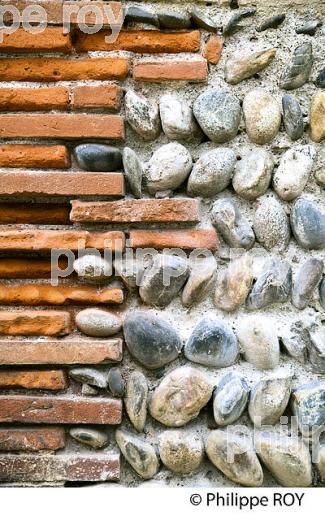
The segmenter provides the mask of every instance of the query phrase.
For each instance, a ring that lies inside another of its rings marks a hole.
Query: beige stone
[[[259,369],[263,370],[275,368],[279,362],[279,343],[276,331],[276,325],[273,320],[268,317],[264,317],[260,315],[242,317],[237,327],[237,336],[244,354],[245,359]]]
[[[322,141],[325,137],[325,91],[318,91],[312,99],[310,111],[310,118],[311,138],[313,141],[318,142]]]
[[[215,304],[217,308],[230,312],[232,312],[242,305],[245,301],[247,297],[253,281],[252,270],[252,263],[251,259],[248,255],[244,255],[239,258],[235,259],[229,264],[228,268],[221,272],[217,279],[215,298]]]
[[[267,92],[260,88],[249,91],[246,95],[243,102],[243,111],[247,133],[250,140],[255,143],[262,145],[271,142],[277,134],[279,130],[281,122],[281,113],[279,105],[275,99]]]
[[[185,431],[173,430],[175,431],[164,431],[159,437],[159,453],[162,461],[166,467],[175,473],[182,474],[189,474],[198,469],[203,460],[204,454],[204,449],[201,437],[197,433],[196,435]]]
[[[225,80],[229,83],[234,85],[237,84],[245,79],[249,78],[261,71],[271,63],[277,53],[275,48],[270,49],[247,53],[246,51],[236,53],[227,60],[225,67]]]

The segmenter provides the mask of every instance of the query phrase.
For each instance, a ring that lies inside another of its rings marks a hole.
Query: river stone
[[[80,331],[90,336],[97,337],[106,337],[111,336],[119,332],[122,326],[120,318],[114,314],[100,309],[92,308],[87,308],[77,313],[75,320],[77,326]]]
[[[231,424],[237,420],[242,414],[247,404],[249,391],[249,388],[245,379],[234,373],[230,373],[223,377],[219,382],[214,391],[213,398],[213,412],[215,421],[218,426],[226,426]]]
[[[188,181],[187,192],[192,196],[213,197],[218,193],[224,190],[230,183],[236,162],[236,156],[231,149],[222,147],[207,152],[202,155],[194,165]]]
[[[319,91],[313,96],[311,104],[310,113],[310,118],[311,139],[316,142],[321,142],[325,137],[325,91]]]
[[[276,323],[270,318],[259,315],[242,317],[236,329],[237,336],[243,352],[246,361],[252,364],[257,368],[261,370],[273,369],[278,365],[280,352],[279,343],[276,331]]]
[[[308,258],[301,266],[296,276],[293,287],[292,296],[292,302],[295,307],[301,310],[307,307],[312,297],[315,290],[319,284],[322,276],[324,265],[323,261],[316,258]]]
[[[199,435],[177,430],[168,430],[159,435],[158,445],[160,457],[164,465],[170,470],[177,474],[181,474],[185,475],[196,471],[202,463],[204,456],[204,448],[202,440]]]
[[[286,14],[282,13],[273,16],[267,19],[259,25],[256,29],[257,32],[262,32],[270,28],[276,28],[280,26],[286,18]]]
[[[211,211],[211,220],[213,225],[214,225],[225,241],[230,247],[249,249],[253,247],[255,240],[255,235],[249,223],[232,200],[228,198],[216,200]]]
[[[292,272],[291,267],[287,261],[280,261],[276,258],[270,258],[265,264],[262,272],[258,277],[247,299],[246,305],[249,310],[256,310],[265,308],[276,303],[284,303],[290,298],[292,283]]]
[[[310,341],[308,345],[308,356],[311,367],[313,372],[320,374],[325,374],[325,332],[323,324],[322,327],[314,332],[310,332]]]
[[[287,68],[284,72],[280,82],[280,87],[287,90],[290,90],[298,88],[305,84],[308,81],[312,67],[313,62],[312,45],[310,42],[305,42],[298,46],[294,51],[291,64]]]
[[[145,480],[151,479],[158,471],[159,467],[159,462],[155,448],[149,443],[143,440],[139,437],[123,430],[116,430],[116,441],[124,457],[138,475]]]
[[[257,436],[256,449],[261,460],[275,478],[282,486],[289,487],[308,487],[312,485],[312,469],[310,453],[308,448],[302,440],[296,437],[291,437],[280,434],[276,434],[272,431],[263,431]]]
[[[282,416],[288,404],[290,398],[292,378],[290,374],[283,374],[283,375],[268,377],[261,380],[255,385],[251,391],[250,399],[248,409],[249,415],[251,420],[255,426],[259,427],[267,425],[271,426],[276,424]]]
[[[186,14],[174,12],[169,12],[165,11],[158,13],[159,24],[160,28],[169,29],[188,29],[192,27],[191,18]]]
[[[130,148],[126,147],[123,150],[123,164],[124,174],[126,178],[129,187],[131,191],[135,198],[141,198],[142,188],[143,168],[140,160],[136,153]]]
[[[286,201],[291,201],[301,195],[308,181],[316,156],[316,152],[314,147],[309,145],[298,145],[288,150],[282,155],[279,166],[273,177],[273,186],[275,191],[280,198]]]
[[[310,343],[310,336],[305,324],[300,320],[298,320],[292,323],[286,323],[282,328],[279,335],[282,344],[286,352],[292,357],[303,363],[306,361],[306,357],[309,343]]]
[[[149,406],[151,416],[159,422],[170,427],[179,427],[184,425],[198,416],[202,408],[207,404],[211,397],[213,389],[213,385],[207,380],[205,374],[197,369],[186,366],[182,366],[169,373],[160,383],[153,393]]]
[[[274,197],[264,197],[261,201],[255,213],[253,227],[257,241],[267,250],[275,249],[279,251],[282,251],[286,249],[290,240],[290,228],[288,216],[280,203]]]
[[[206,366],[220,368],[231,366],[235,361],[238,355],[238,346],[236,337],[231,329],[219,319],[205,318],[198,323],[194,329],[184,348],[184,354],[186,358],[193,362]]]
[[[153,313],[144,311],[134,311],[126,317],[123,328],[125,340],[128,348],[133,357],[148,369],[157,369],[169,363],[177,358],[181,349],[181,341],[178,334],[169,323],[155,316]]]
[[[261,486],[263,482],[263,471],[255,452],[251,439],[249,436],[235,432],[231,432],[228,427],[227,431],[217,430],[211,432],[207,438],[206,447],[206,452],[211,462],[228,478],[232,481],[240,485],[251,487]]]
[[[171,94],[166,94],[160,98],[160,114],[163,131],[168,138],[172,140],[190,140],[196,137],[203,136],[194,118],[192,110],[189,104],[176,93]]]
[[[295,237],[300,246],[306,249],[323,249],[325,246],[325,211],[316,203],[310,200],[303,198],[298,198],[292,208],[290,217],[292,230]]]
[[[317,76],[316,80],[315,81],[315,85],[319,88],[324,88],[325,86],[325,68],[321,69]]]
[[[318,459],[316,462],[316,466],[322,482],[324,483],[325,481],[325,445],[320,445],[318,451]]]
[[[131,262],[127,255],[124,257],[115,259],[114,262],[115,274],[121,278],[128,289],[132,290],[136,288],[140,285],[143,275],[145,265],[144,259],[138,259],[133,256]]]
[[[109,390],[114,397],[123,397],[125,393],[125,384],[120,370],[118,367],[114,367],[109,370],[107,379],[108,385]]]
[[[159,22],[157,14],[151,12],[138,6],[128,6],[125,11],[125,23],[134,22],[147,24],[159,27]]]
[[[162,146],[157,150],[153,154],[147,165],[146,171],[147,187],[150,194],[167,190],[172,190],[180,186],[185,181],[192,169],[192,157],[186,148],[182,145],[176,142],[172,142]]]
[[[251,287],[253,279],[252,272],[252,259],[247,255],[242,255],[242,256],[230,262],[229,267],[218,274],[215,295],[215,303],[216,307],[228,312],[232,312],[239,308],[245,301]]]
[[[141,298],[146,304],[161,308],[167,306],[178,294],[184,285],[189,275],[189,268],[187,260],[178,256],[163,254],[157,254],[150,265],[146,268],[143,275],[139,292]]]
[[[194,114],[201,128],[210,140],[217,143],[223,143],[232,139],[237,135],[241,114],[241,109],[239,101],[235,96],[225,91],[217,89],[213,89],[204,92],[195,100],[193,108]]]
[[[217,32],[218,28],[216,24],[207,16],[200,10],[196,7],[193,7],[191,11],[191,16],[193,20],[196,25],[197,26],[209,32]]]
[[[273,96],[261,88],[256,88],[245,95],[243,103],[243,111],[247,135],[252,142],[262,145],[266,144],[272,141],[278,133],[281,123],[281,113],[279,105]]]
[[[292,95],[288,95],[288,94],[282,97],[283,117],[284,126],[287,133],[292,140],[295,141],[299,139],[303,136],[304,128],[304,124],[302,111],[299,103]]]
[[[97,388],[106,389],[107,385],[107,373],[102,372],[93,368],[83,367],[85,368],[74,368],[69,371],[69,376],[76,381],[81,383],[85,383],[89,385],[93,386]]]
[[[316,29],[322,25],[321,21],[317,19],[313,20],[311,20],[306,22],[302,27],[296,28],[296,33],[299,34],[304,34],[312,36],[315,35]]]
[[[229,37],[230,36],[239,31],[243,26],[239,23],[245,18],[253,16],[256,12],[256,8],[248,8],[237,11],[233,16],[232,16],[225,26],[223,30],[223,36]]]
[[[83,383],[81,389],[81,394],[83,395],[90,396],[94,396],[98,395],[99,391],[97,388],[93,387],[92,386],[85,383]]]
[[[139,432],[143,432],[146,420],[147,412],[148,390],[148,385],[145,377],[140,371],[133,371],[130,376],[127,382],[126,388],[125,407],[129,418],[135,429]]]
[[[211,257],[202,259],[197,259],[194,265],[191,269],[189,277],[184,287],[182,294],[182,304],[186,307],[190,307],[202,299],[210,287],[215,274],[217,265],[215,259],[212,255]]]
[[[324,276],[320,284],[319,292],[320,294],[320,301],[324,309],[325,309],[325,276]]]
[[[99,282],[107,280],[108,278],[112,276],[112,264],[104,258],[98,255],[92,254],[87,254],[74,260],[73,264],[73,268],[76,272],[80,278],[89,281]]]
[[[91,428],[81,427],[77,427],[75,428],[71,428],[69,431],[70,436],[77,441],[81,443],[96,449],[101,449],[108,445],[108,435],[105,433]]]
[[[274,160],[271,153],[261,148],[254,148],[237,162],[235,169],[235,173],[232,180],[233,187],[236,193],[247,200],[254,200],[265,193],[269,187],[274,166]]]
[[[240,82],[253,76],[267,67],[273,60],[276,54],[276,48],[272,48],[270,49],[247,53],[246,51],[235,52],[228,59],[225,66],[225,81],[233,85],[240,83]]]
[[[146,141],[151,141],[155,139],[159,136],[161,128],[160,123],[158,103],[149,101],[146,97],[131,90],[128,90],[125,96],[125,116],[127,121],[135,132],[141,136]]]
[[[325,422],[325,380],[321,381],[315,381],[301,385],[294,389],[292,393],[291,404],[293,412],[297,417],[298,425],[302,434],[307,437],[311,435],[313,427],[316,434],[318,428],[322,428]]]
[[[122,169],[122,160],[121,151],[115,147],[103,144],[82,144],[75,147],[74,154],[79,167],[84,170],[96,172],[110,172]]]

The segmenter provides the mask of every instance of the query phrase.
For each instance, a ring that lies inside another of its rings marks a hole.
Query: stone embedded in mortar
[[[302,111],[299,103],[294,96],[288,94],[282,97],[283,117],[284,126],[287,133],[292,140],[295,141],[299,139],[303,136],[304,128],[304,124]]]
[[[76,381],[81,383],[85,383],[89,385],[93,386],[97,388],[106,389],[107,385],[107,373],[102,372],[96,369],[84,367],[85,368],[74,368],[69,371],[69,376]]]
[[[84,170],[98,172],[113,172],[122,168],[122,160],[121,151],[115,147],[103,144],[90,143],[88,144],[81,144],[75,147],[74,154],[79,167]]]
[[[319,290],[320,296],[320,300],[321,304],[325,310],[325,276],[324,276],[320,284]]]
[[[324,68],[320,70],[315,81],[315,85],[319,88],[324,88],[325,86],[325,68]]]
[[[123,430],[117,430],[115,437],[120,450],[127,461],[138,475],[145,480],[151,479],[158,472],[159,466],[159,460],[155,448],[150,443],[135,435]]]
[[[252,364],[257,368],[261,370],[266,370],[275,368],[278,364],[280,351],[276,325],[273,319],[259,315],[242,317],[239,322],[236,329],[237,336],[246,361]]]
[[[243,26],[239,23],[244,19],[253,16],[256,12],[256,8],[252,7],[254,8],[248,8],[237,11],[230,19],[225,26],[223,30],[223,35],[227,37],[231,36],[232,35],[242,29]]]
[[[166,365],[177,358],[181,349],[182,344],[178,334],[169,323],[150,312],[142,311],[133,311],[126,317],[123,327],[125,340],[129,351],[135,359],[148,369],[156,369]]]
[[[274,165],[273,155],[269,152],[263,149],[256,147],[242,157],[240,161],[237,162],[235,169],[235,173],[232,180],[233,187],[236,193],[247,200],[254,200],[266,192],[270,184]]]
[[[282,251],[286,249],[290,240],[290,228],[288,216],[279,201],[274,198],[265,196],[260,202],[255,213],[253,227],[257,241],[265,248],[268,250],[275,249],[279,251]]]
[[[309,258],[303,263],[299,269],[294,281],[292,293],[292,302],[295,307],[301,310],[307,307],[312,297],[315,290],[319,285],[322,275],[324,266],[324,262],[316,258]]]
[[[306,249],[323,249],[325,246],[325,212],[317,203],[305,198],[298,198],[296,201],[291,210],[290,220],[293,233],[299,245]]]
[[[142,23],[151,25],[159,27],[159,20],[157,14],[149,11],[141,7],[138,6],[128,5],[125,11],[125,23]]]
[[[315,35],[316,29],[322,25],[322,24],[321,20],[317,19],[313,20],[311,20],[306,22],[303,26],[296,28],[296,33],[299,34],[304,34],[312,36]]]
[[[193,107],[194,114],[202,130],[211,141],[218,143],[223,143],[232,139],[237,135],[241,114],[241,109],[239,101],[235,96],[226,91],[218,89],[211,89],[202,93],[195,101]]]
[[[95,449],[99,449],[103,448],[108,445],[108,436],[106,433],[96,430],[92,428],[80,427],[72,428],[69,431],[70,436],[78,442],[82,443]]]
[[[320,478],[323,483],[325,482],[325,446],[323,445],[324,446],[319,446],[318,456],[318,460],[316,461],[316,465]]]
[[[218,193],[224,190],[229,184],[231,180],[236,162],[236,157],[234,153],[231,149],[221,147],[202,154],[194,166],[188,180],[187,191],[191,196],[213,197]]]
[[[202,137],[202,133],[195,120],[190,106],[186,100],[181,98],[177,93],[170,93],[162,96],[159,103],[160,107],[160,113],[162,128],[167,137],[172,140],[191,140]]]
[[[290,298],[292,283],[292,272],[291,267],[287,261],[280,261],[276,258],[271,258],[266,261],[263,267],[263,270],[257,279],[247,299],[246,303],[248,310],[256,310],[264,308],[277,303],[284,303]]]
[[[262,145],[266,144],[272,141],[278,133],[281,123],[281,112],[278,103],[274,97],[263,89],[257,88],[250,91],[245,95],[243,102],[243,111],[247,135],[252,142]]]
[[[158,17],[159,23],[160,28],[169,29],[188,29],[192,27],[191,19],[187,14],[167,11],[163,11],[158,13]]]
[[[227,61],[225,67],[225,81],[231,84],[235,85],[246,79],[250,78],[267,67],[273,60],[276,54],[276,48],[271,48],[269,49],[247,53],[246,51],[235,52]]]
[[[137,198],[141,198],[142,191],[142,187],[143,169],[142,164],[138,156],[131,148],[125,147],[123,150],[123,164],[124,174],[126,178],[129,187],[133,195]]]
[[[144,375],[138,371],[133,371],[130,376],[127,382],[126,388],[125,407],[129,418],[135,429],[139,432],[143,432],[146,420],[147,414],[148,388],[148,384]]]
[[[203,57],[207,59],[208,62],[214,65],[216,65],[219,61],[221,57],[222,52],[224,43],[224,39],[222,36],[218,36],[214,34],[213,34],[211,35],[210,35],[205,45],[203,53]]]
[[[245,409],[247,404],[249,392],[249,388],[245,379],[234,373],[231,373],[226,375],[220,380],[215,389],[213,395],[213,412],[215,421],[218,426],[226,426],[231,424],[237,420],[241,416]]]
[[[211,257],[201,259],[197,259],[190,271],[190,274],[182,292],[182,304],[186,307],[190,307],[202,299],[210,287],[215,274],[217,265],[215,259],[212,255]]]
[[[97,388],[93,387],[92,386],[85,383],[83,383],[81,389],[81,394],[83,395],[90,396],[94,396],[98,395],[99,391]]]
[[[280,160],[280,164],[273,177],[273,186],[275,191],[280,198],[286,201],[291,201],[301,195],[307,183],[315,161],[316,156],[316,152],[314,147],[310,145],[299,145],[290,149],[283,154]]]
[[[325,137],[325,92],[319,90],[313,97],[311,102],[310,113],[310,119],[311,139],[316,142],[321,142]]]
[[[313,372],[320,374],[325,374],[325,335],[324,324],[322,326],[316,329],[316,331],[310,333],[310,341],[308,345],[308,358]]]
[[[272,28],[276,28],[280,26],[284,21],[286,17],[286,13],[280,13],[282,14],[277,14],[267,19],[259,25],[256,29],[257,32],[262,32],[268,29]]]
[[[101,282],[106,280],[112,276],[112,264],[107,260],[96,254],[87,254],[77,258],[73,263],[73,268],[76,272],[80,278],[88,281]]]
[[[120,277],[129,290],[132,290],[139,286],[142,278],[145,266],[145,262],[139,259],[132,257],[132,261],[129,260],[127,254],[125,257],[116,259],[114,261],[114,266],[116,275]]]
[[[197,324],[187,342],[184,349],[184,354],[186,358],[195,363],[210,367],[223,368],[234,364],[238,355],[238,348],[237,339],[232,330],[219,319],[205,318]]]
[[[300,320],[291,323],[287,323],[280,329],[279,337],[283,346],[288,354],[292,357],[298,360],[303,363],[306,361],[306,357],[309,343],[310,343],[310,336],[305,324]]]
[[[282,416],[288,404],[291,392],[292,376],[288,373],[281,375],[277,375],[261,379],[252,389],[248,408],[249,416],[254,425],[258,427],[267,425],[271,426],[276,424]]]
[[[197,26],[209,32],[217,32],[218,28],[214,21],[204,14],[201,10],[196,7],[193,7],[191,11],[191,16],[193,20],[196,25]]]
[[[235,259],[229,263],[229,266],[218,275],[217,279],[215,295],[215,303],[216,307],[228,312],[232,312],[239,308],[245,302],[253,281],[252,270],[252,263],[251,258],[247,255],[243,255],[239,258]]]
[[[284,72],[282,77],[280,81],[280,87],[287,90],[290,90],[298,88],[305,84],[308,81],[312,67],[313,62],[313,58],[312,45],[310,42],[305,42],[298,46],[294,51],[291,64],[288,67]]]
[[[165,376],[153,393],[149,406],[151,416],[159,422],[170,427],[181,427],[197,417],[203,407],[207,404],[211,397],[213,389],[213,385],[209,382],[204,373],[196,369],[185,365],[174,370]]]
[[[315,381],[301,385],[294,389],[292,393],[291,402],[292,409],[297,418],[299,428],[303,436],[309,437],[313,433],[312,428],[315,434],[325,424],[325,383],[324,379],[319,381]]]
[[[106,337],[114,335],[121,330],[122,324],[120,318],[115,314],[96,308],[86,308],[76,314],[75,321],[78,329],[85,334],[95,337]]]
[[[197,434],[176,430],[168,430],[159,435],[158,444],[160,457],[163,463],[168,469],[177,474],[186,475],[195,471],[198,469],[202,462],[204,457],[204,447],[201,437]]]
[[[118,367],[114,367],[109,370],[107,378],[108,386],[109,390],[114,397],[123,397],[125,393],[125,384],[120,370]]]
[[[192,169],[192,157],[186,148],[178,142],[172,142],[162,146],[154,152],[146,167],[146,173],[147,187],[150,194],[167,190],[172,190],[177,188],[185,181]]]
[[[211,219],[212,223],[216,228],[230,247],[249,249],[253,247],[255,240],[255,235],[249,223],[232,200],[228,198],[216,200],[211,211]]]
[[[149,101],[146,97],[131,90],[128,90],[124,98],[125,104],[125,116],[127,121],[135,132],[141,136],[145,141],[152,141],[158,137],[161,129],[158,104],[153,101]]]

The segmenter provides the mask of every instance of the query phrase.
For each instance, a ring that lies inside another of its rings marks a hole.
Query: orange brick
[[[86,85],[82,86],[74,87],[73,93],[72,104],[74,108],[103,108],[107,110],[117,111],[121,108],[122,93],[122,89],[115,85],[107,85],[91,86]]]
[[[67,379],[64,372],[61,370],[11,370],[9,371],[0,371],[0,388],[19,388],[32,389],[55,390],[62,390],[68,387]]]
[[[120,116],[116,115],[82,114],[26,114],[22,115],[10,114],[0,114],[0,137],[5,138],[53,138],[80,139],[85,138],[108,139],[124,139],[124,121]]]
[[[71,330],[71,318],[69,312],[57,311],[43,311],[45,310],[22,311],[16,310],[18,311],[0,311],[0,334],[5,335],[20,335],[33,336],[37,335],[52,336],[60,336],[68,334]]]
[[[218,236],[214,229],[195,229],[193,230],[174,230],[162,231],[134,230],[130,232],[130,246],[134,248],[143,247],[151,247],[159,249],[169,248],[176,248],[189,249],[202,248],[210,250],[216,250],[218,246]]]
[[[165,61],[140,61],[135,63],[133,69],[133,79],[137,81],[154,82],[161,82],[174,80],[177,81],[186,81],[201,82],[207,80],[208,72],[206,60]]]
[[[69,224],[69,206],[63,206],[55,204],[37,204],[33,203],[29,204],[20,204],[16,203],[14,204],[4,203],[0,205],[0,224]]]
[[[64,87],[49,87],[47,88],[0,88],[0,111],[22,111],[61,110],[67,109],[69,102],[69,91]]]
[[[38,279],[51,278],[51,263],[50,259],[20,258],[2,258],[0,261],[0,279],[7,279],[16,278],[21,279]],[[66,258],[63,257],[59,259],[59,267],[62,271],[68,267],[68,262]]]
[[[21,27],[11,34],[3,34],[3,40],[0,44],[0,53],[22,53],[43,52],[58,52],[67,53],[72,51],[71,37],[70,34],[63,34],[63,27],[48,27],[39,33],[33,33]]]
[[[61,145],[52,145],[14,144],[0,145],[0,167],[9,167],[18,168],[22,167],[29,168],[68,168],[70,165],[70,156],[66,147]]]
[[[204,50],[203,56],[206,58],[208,62],[212,64],[216,64],[219,62],[221,55],[223,47],[224,42],[224,38],[220,36],[214,35],[210,35],[206,44]]]
[[[27,451],[50,450],[57,450],[63,448],[65,445],[65,433],[63,428],[55,427],[38,427],[34,428],[4,428],[0,429],[0,451]]]

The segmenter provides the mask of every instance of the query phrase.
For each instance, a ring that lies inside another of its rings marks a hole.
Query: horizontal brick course
[[[143,247],[153,247],[159,249],[171,247],[187,249],[203,248],[211,250],[216,250],[218,246],[218,236],[214,229],[200,229],[198,230],[171,230],[161,231],[135,230],[130,232],[130,246],[134,248]]]
[[[28,451],[51,450],[57,450],[63,448],[65,445],[65,433],[63,428],[55,427],[38,427],[33,428],[0,428],[0,451]]]
[[[63,168],[68,168],[70,165],[70,156],[66,147],[61,145],[51,145],[17,144],[0,145],[0,167],[7,167],[18,168],[22,167],[31,168],[52,168],[56,169]]]
[[[69,102],[69,91],[64,87],[50,87],[41,89],[29,88],[0,88],[0,111],[26,111],[59,110],[67,109]]]
[[[69,217],[70,207],[67,205],[63,206],[55,204],[43,203],[45,204],[25,203],[18,204],[18,203],[9,204],[11,203],[0,204],[0,224],[65,224],[69,224]]]
[[[71,330],[72,326],[70,313],[62,311],[38,310],[19,310],[15,311],[0,311],[0,335],[18,335],[35,336],[39,335],[50,336],[60,336],[68,334]]]
[[[16,388],[53,390],[62,390],[68,388],[67,380],[65,374],[62,370],[15,370],[6,371],[0,370],[0,388]]]
[[[72,92],[72,99],[71,103],[74,108],[103,108],[107,110],[117,111],[121,108],[122,94],[122,89],[115,85],[105,85],[94,86],[84,85],[75,87]]]
[[[208,72],[206,60],[202,60],[166,61],[140,61],[135,63],[133,67],[133,79],[137,81],[153,82],[176,81],[186,81],[201,82],[207,80]]]
[[[21,53],[44,52],[57,52],[68,53],[72,51],[71,36],[70,34],[63,34],[63,27],[47,27],[42,31],[38,33],[33,33],[30,31],[26,31],[24,28],[20,27],[12,33],[3,35],[3,41],[0,42],[0,53]]]
[[[19,258],[4,258],[0,260],[0,279],[11,279],[9,278],[28,279],[51,278],[51,259]],[[63,257],[59,259],[59,267],[62,271],[67,268],[68,264],[67,258]]]

